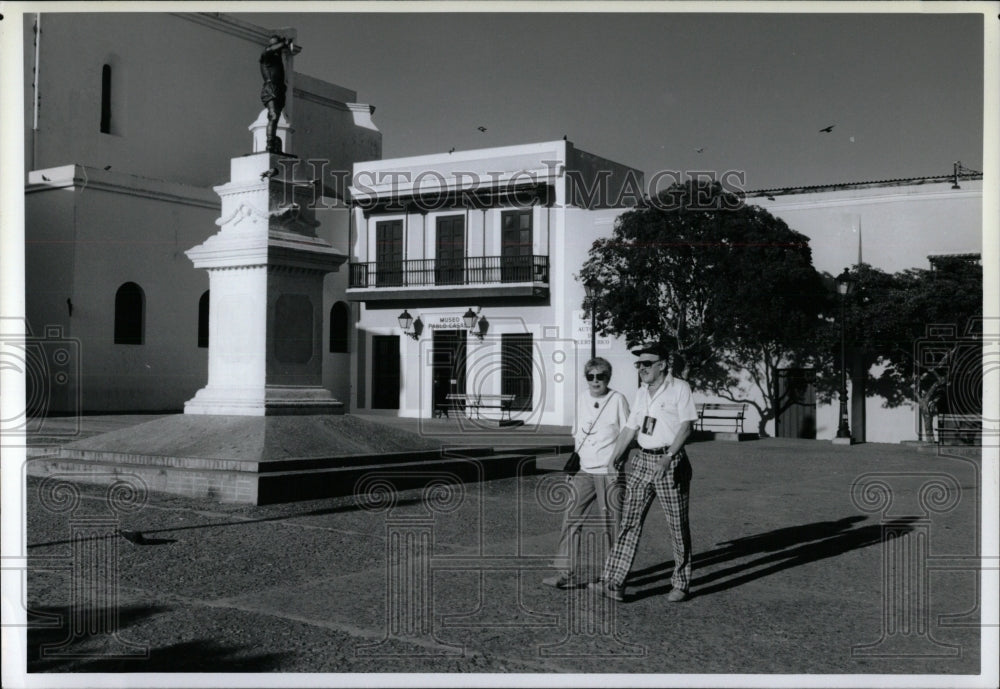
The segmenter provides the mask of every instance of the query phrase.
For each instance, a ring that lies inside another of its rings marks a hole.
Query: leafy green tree
[[[726,191],[718,184],[688,183],[671,187],[661,197],[618,217],[612,237],[596,240],[580,273],[581,281],[595,280],[601,284],[601,296],[594,308],[597,331],[624,336],[630,346],[655,339],[674,348],[687,364],[680,373],[696,388],[725,399],[752,404],[760,414],[759,432],[764,435],[766,423],[795,400],[777,397],[777,370],[809,360],[827,293],[812,263],[808,239],[760,207],[744,205],[739,197]]]
[[[936,259],[935,269],[909,269],[891,275],[864,263],[851,271],[859,286],[845,303],[846,336],[867,370],[866,392],[884,397],[887,408],[916,402],[922,418],[923,440],[930,432],[933,416],[938,411],[957,413],[980,414],[982,367],[981,353],[982,297],[983,282],[981,265],[958,258]],[[821,337],[826,341],[825,352],[832,364],[824,370],[839,371],[839,356],[832,355],[840,341],[839,320],[831,320]],[[828,393],[836,389],[835,376],[828,376],[818,384]]]

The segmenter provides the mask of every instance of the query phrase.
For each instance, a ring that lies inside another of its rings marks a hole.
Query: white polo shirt
[[[644,385],[638,390],[626,425],[631,428],[638,429],[637,440],[642,449],[654,449],[667,446],[673,443],[684,421],[697,421],[697,412],[688,382],[668,375],[651,397],[648,391],[648,386]],[[648,416],[652,421],[646,422]]]

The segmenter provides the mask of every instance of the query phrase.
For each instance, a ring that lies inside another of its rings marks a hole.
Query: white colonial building
[[[641,196],[641,172],[577,150],[571,142],[560,141],[380,161],[355,165],[349,299],[361,305],[352,361],[352,409],[428,419],[448,406],[448,395],[515,395],[511,417],[529,424],[573,425],[573,403],[591,347],[589,320],[581,309],[586,293],[576,276],[596,238],[611,236],[615,219]],[[862,260],[888,272],[928,266],[929,255],[980,253],[982,244],[982,175],[942,176],[750,192],[746,201],[764,207],[810,238],[815,268],[832,276]],[[914,407],[886,408],[882,398],[862,394],[863,378],[858,370],[850,390],[852,434],[857,441],[896,442],[917,438],[919,417]],[[801,402],[764,426],[769,435],[830,439],[837,433],[839,402],[820,404],[809,386]],[[638,385],[624,340],[602,336],[595,349],[615,366],[612,386],[631,396]],[[760,416],[748,406],[745,430],[756,431]],[[778,373],[782,381],[809,373],[790,369]],[[496,420],[502,410],[485,408],[474,412]],[[725,401],[697,394],[698,401]]]
[[[214,187],[229,180],[230,159],[253,152],[254,135],[249,129],[261,111],[259,56],[273,31],[216,13],[46,13],[25,18],[26,313],[32,338],[66,338],[73,359],[46,362],[58,383],[28,390],[29,403],[51,412],[176,411],[206,383],[209,283],[206,271],[195,269],[185,252],[217,232],[221,205]],[[327,201],[343,196],[335,170],[347,178],[353,162],[381,157],[381,136],[371,119],[372,107],[356,102],[356,92],[294,72],[285,115],[292,128],[284,131],[286,150],[305,159],[324,160]],[[329,274],[324,285],[324,333],[323,367],[325,384],[338,398],[348,398],[346,271]],[[317,214],[319,236],[346,254],[348,213],[329,201]]]
[[[513,417],[529,424],[571,425],[584,362],[590,351],[589,325],[580,310],[584,289],[574,278],[594,238],[610,235],[615,217],[642,197],[642,172],[576,149],[570,141],[549,142],[403,158],[356,165],[352,190],[353,220],[348,299],[360,303],[356,345],[352,358],[352,409],[427,419],[447,406],[448,394],[513,395]],[[602,340],[599,353],[610,357],[619,372],[614,381],[633,387],[630,358],[623,348]],[[498,418],[501,410],[483,410],[482,415]]]

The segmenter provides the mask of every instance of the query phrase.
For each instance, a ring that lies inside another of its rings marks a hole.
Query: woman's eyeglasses
[[[606,373],[587,373],[585,377],[587,381],[606,381],[608,377]]]
[[[650,361],[646,360],[641,360],[634,362],[635,369],[641,369],[648,368],[655,363],[659,363],[662,359]]]

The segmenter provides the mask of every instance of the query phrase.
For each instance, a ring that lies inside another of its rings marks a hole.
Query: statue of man
[[[285,106],[286,92],[286,86],[283,51],[287,50],[291,53],[294,49],[291,39],[287,39],[277,35],[272,35],[267,46],[262,53],[259,60],[261,73],[264,81],[260,97],[262,102],[267,109],[266,150],[271,153],[282,153],[282,146],[281,141],[277,134],[277,126],[281,113]]]

